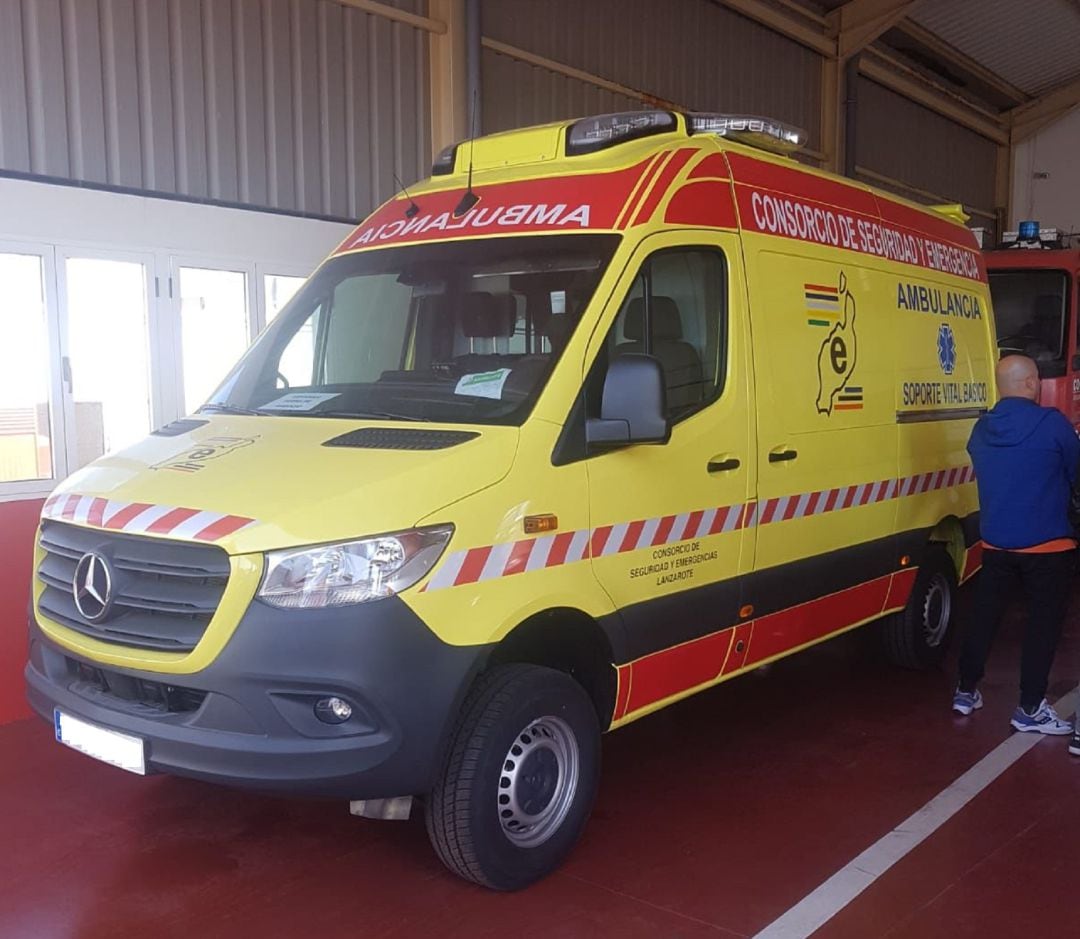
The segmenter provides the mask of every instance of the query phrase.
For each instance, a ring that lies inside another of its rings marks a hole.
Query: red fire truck
[[[1080,274],[1080,248],[1069,237],[1053,229],[1040,229],[1037,222],[1021,222],[1018,232],[1006,232],[1000,247],[985,252],[997,329],[998,347],[1002,354],[1018,353],[1030,356],[1037,363],[1042,381],[1042,404],[1060,409],[1080,430],[1080,350],[1077,319],[1077,285]]]

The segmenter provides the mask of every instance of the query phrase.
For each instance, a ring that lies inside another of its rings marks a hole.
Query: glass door
[[[260,270],[260,288],[262,292],[262,301],[261,308],[264,313],[263,327],[272,322],[306,280],[307,275],[301,274],[271,273]]]
[[[75,471],[103,454],[134,444],[155,426],[154,397],[152,393],[151,318],[153,262],[149,256],[65,249],[60,253],[59,272],[61,319],[61,376],[65,387],[68,472]]]
[[[174,257],[172,287],[174,301],[179,300],[180,392],[181,414],[190,414],[203,404],[247,349],[253,334],[255,306],[250,295],[254,272],[240,265],[233,269],[188,263]]]
[[[52,338],[56,332],[54,282],[54,253],[49,246],[0,243],[0,362],[0,496],[42,492],[52,487],[52,481],[65,474],[59,402],[62,396],[57,375],[58,355]]]

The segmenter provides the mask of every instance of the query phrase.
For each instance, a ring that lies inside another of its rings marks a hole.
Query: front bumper
[[[248,788],[354,799],[382,798],[426,792],[433,784],[446,741],[468,686],[484,663],[490,646],[455,647],[440,641],[400,599],[395,597],[348,608],[318,611],[281,611],[253,601],[224,649],[206,669],[192,675],[176,676],[102,666],[69,652],[48,639],[30,617],[30,658],[25,671],[28,697],[33,709],[52,724],[54,707],[89,722],[144,739],[148,769]],[[179,686],[186,711],[148,705],[144,699],[121,696],[87,679],[88,667],[102,669],[116,687]],[[314,716],[314,701],[330,696],[343,697],[353,705],[353,717],[341,725],[324,724]]]

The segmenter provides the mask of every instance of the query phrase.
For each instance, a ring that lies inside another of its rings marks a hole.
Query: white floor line
[[[1014,733],[924,806],[826,880],[798,903],[758,933],[753,939],[805,939],[838,913],[888,870],[962,809],[970,801],[1036,745],[1047,738],[1043,734],[1030,733]],[[1067,718],[1076,711],[1080,693],[1080,686],[1054,703],[1059,715]]]

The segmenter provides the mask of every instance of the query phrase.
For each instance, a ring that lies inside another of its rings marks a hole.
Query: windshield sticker
[[[326,401],[339,397],[341,393],[322,393],[290,392],[266,404],[262,405],[260,409],[294,412],[307,412],[313,410]]]
[[[213,436],[200,441],[174,456],[151,466],[152,469],[166,469],[191,473],[204,469],[207,462],[225,456],[254,443],[257,437]]]
[[[459,381],[455,389],[455,394],[495,399],[501,399],[503,387],[512,370],[507,367],[486,372],[466,374]]]

